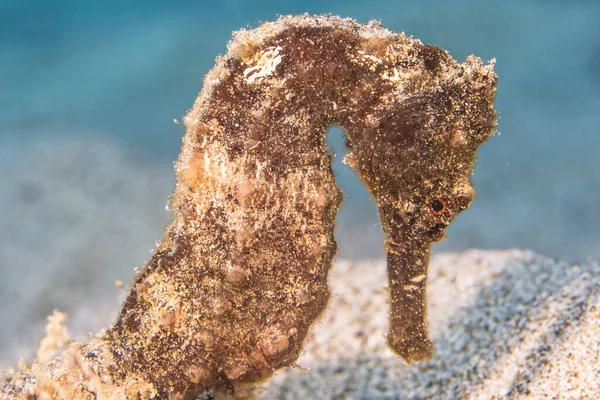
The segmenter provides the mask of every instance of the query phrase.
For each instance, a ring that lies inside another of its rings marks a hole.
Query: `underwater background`
[[[574,261],[600,257],[600,2],[591,0],[425,1],[377,0],[370,1],[148,0],[107,0],[100,2],[77,0],[0,0],[0,315],[4,322],[0,330],[0,367],[15,363],[17,355],[30,356],[32,339],[40,336],[47,316],[56,308],[69,312],[72,324],[82,332],[95,330],[108,313],[114,313],[123,293],[114,287],[117,279],[129,283],[134,268],[148,259],[170,216],[164,206],[174,183],[173,161],[177,158],[184,129],[178,122],[192,105],[216,56],[225,52],[232,31],[291,13],[331,13],[365,22],[377,18],[391,31],[402,32],[446,49],[460,62],[470,54],[497,60],[499,133],[483,146],[473,179],[478,193],[475,203],[449,227],[447,240],[434,246],[434,252],[470,249],[527,248],[543,254]],[[340,162],[345,153],[341,131],[333,127],[328,136],[334,154],[337,179],[345,194],[336,232],[341,258],[363,259],[383,257],[383,238],[374,204],[354,173]]]

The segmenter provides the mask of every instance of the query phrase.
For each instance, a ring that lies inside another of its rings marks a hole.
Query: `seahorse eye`
[[[444,201],[440,199],[434,199],[430,202],[430,206],[429,204],[431,210],[434,214],[439,215],[443,213],[446,208],[446,205]]]

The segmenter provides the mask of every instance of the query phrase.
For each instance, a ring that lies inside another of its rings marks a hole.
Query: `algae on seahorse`
[[[457,214],[470,206],[475,194],[470,178],[479,146],[493,134],[497,118],[493,106],[497,78],[490,66],[473,56],[458,64],[445,51],[401,34],[391,33],[375,22],[364,25],[337,16],[292,16],[236,33],[227,54],[217,59],[194,106],[185,117],[186,132],[176,169],[177,181],[172,200],[174,218],[154,256],[137,275],[115,325],[88,345],[75,343],[37,377],[23,373],[36,388],[52,395],[68,389],[73,399],[121,395],[149,398],[153,396],[193,397],[205,389],[261,380],[297,359],[309,327],[326,307],[328,298],[327,275],[336,251],[334,221],[342,196],[336,187],[325,137],[327,128],[335,123],[343,129],[349,142],[348,164],[354,168],[376,200],[385,234],[391,299],[388,341],[391,349],[409,363],[431,358],[433,350],[427,334],[425,289],[430,248]],[[19,390],[12,380],[3,390]]]

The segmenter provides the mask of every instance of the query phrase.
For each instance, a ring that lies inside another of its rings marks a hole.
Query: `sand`
[[[262,387],[262,398],[269,399],[521,399],[600,399],[600,361],[598,340],[600,335],[600,265],[591,262],[573,265],[519,250],[487,252],[474,250],[459,254],[441,254],[432,259],[429,290],[430,326],[436,354],[430,362],[407,366],[387,349],[384,336],[387,324],[384,262],[338,263],[333,269],[330,280],[333,294],[328,312],[313,332],[297,367],[282,371]]]
[[[463,253],[451,253],[434,256],[431,263],[428,292],[430,329],[436,352],[431,361],[408,366],[391,353],[384,342],[387,325],[387,299],[385,265],[383,261],[337,262],[330,275],[332,297],[327,311],[310,335],[297,366],[280,371],[257,390],[258,398],[271,399],[600,399],[600,265],[596,263],[571,264],[522,250],[492,251],[471,250]]]

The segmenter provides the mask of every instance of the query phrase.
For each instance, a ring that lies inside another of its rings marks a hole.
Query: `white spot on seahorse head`
[[[398,68],[394,68],[389,71],[385,71],[381,73],[381,77],[386,80],[393,82],[400,82],[403,78]]]
[[[416,285],[409,284],[405,285],[403,287],[405,291],[415,291],[419,289],[420,288]]]
[[[359,50],[358,53],[362,58],[363,60],[376,64],[380,64],[384,61],[381,58],[368,54],[364,51]]]
[[[243,75],[247,82],[251,84],[256,83],[260,83],[266,77],[271,76],[281,62],[282,58],[279,52],[283,49],[280,46],[268,48],[258,59],[255,65],[245,69]]]

